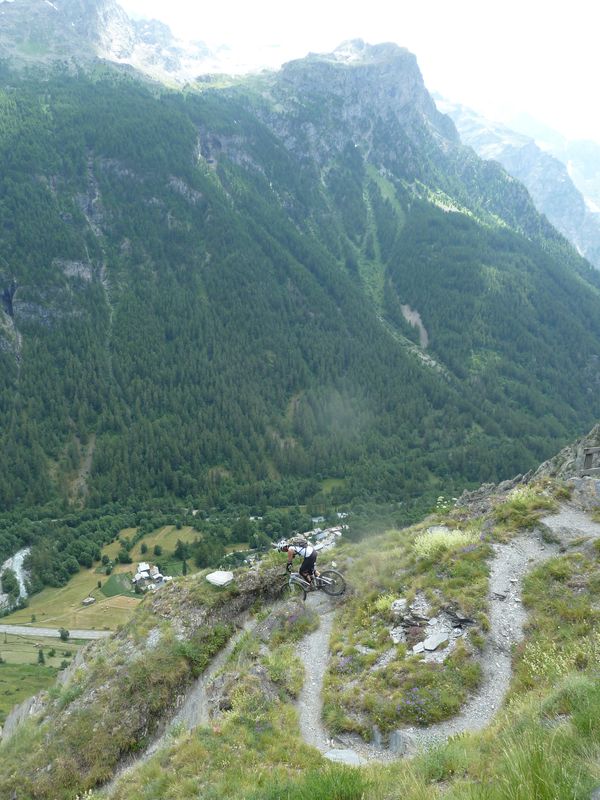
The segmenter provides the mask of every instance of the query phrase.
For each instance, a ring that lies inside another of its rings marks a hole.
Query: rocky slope
[[[209,49],[202,42],[186,43],[177,40],[166,25],[156,20],[137,21],[130,18],[115,0],[14,0],[0,3],[0,56],[15,65],[48,65],[56,62],[74,65],[102,59],[118,64],[129,65],[151,77],[161,80],[184,82],[214,66]]]
[[[481,158],[498,161],[511,174],[527,187],[539,211],[547,216],[550,222],[569,239],[582,255],[586,257],[595,267],[600,269],[600,211],[596,203],[585,197],[586,190],[580,180],[578,188],[573,171],[572,163],[566,150],[562,149],[562,158],[543,148],[532,138],[485,119],[469,109],[438,99],[438,107],[452,118],[458,129],[463,142],[473,148]]]
[[[597,613],[599,523],[593,521],[576,488],[580,473],[572,466],[558,483],[542,474],[483,489],[410,530],[394,531],[335,551],[351,581],[348,594],[332,603],[312,593],[307,601],[276,602],[283,576],[273,560],[237,573],[234,585],[216,590],[197,576],[180,580],[142,603],[133,621],[109,640],[83,649],[56,689],[12,714],[0,752],[0,789],[17,800],[71,797],[93,788],[102,798],[176,797],[180,782],[218,797],[246,796],[223,778],[224,751],[244,752],[235,769],[251,783],[255,761],[272,763],[278,780],[301,780],[309,762],[320,781],[334,769],[318,756],[355,765],[394,761],[435,744],[438,749],[457,732],[471,736],[461,761],[461,775],[478,767],[472,761],[473,734],[493,725],[491,736],[507,738],[514,723],[521,732],[528,691],[533,690],[536,710],[542,697],[556,691],[552,684],[568,674],[567,692],[573,692],[573,681],[595,676],[599,621]],[[551,736],[566,714],[565,700],[542,703],[542,728]],[[349,731],[332,725],[332,706],[346,708],[350,697],[355,705]],[[444,535],[447,545],[434,558],[419,550],[418,542]],[[298,748],[301,736],[306,742],[305,765],[290,764],[290,747]],[[448,692],[459,671],[466,669],[457,685],[463,699],[462,708]],[[451,543],[460,530],[474,532],[467,548]],[[369,744],[356,737],[358,718],[369,726]],[[572,447],[586,447],[597,438],[597,429]],[[341,677],[343,688],[331,697],[332,680]],[[368,703],[356,705],[360,692],[367,692]],[[304,678],[295,661],[295,650],[304,666]],[[236,624],[245,630],[232,637]],[[534,515],[526,522],[522,509]],[[511,704],[504,704],[510,686]],[[425,637],[424,647],[412,643]]]

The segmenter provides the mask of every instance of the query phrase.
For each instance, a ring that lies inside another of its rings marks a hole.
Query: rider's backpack
[[[305,548],[309,546],[309,542],[305,539],[301,537],[295,537],[289,541],[289,545],[300,548]]]

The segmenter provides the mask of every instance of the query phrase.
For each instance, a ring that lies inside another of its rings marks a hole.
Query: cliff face
[[[418,136],[423,125],[440,140],[459,141],[454,126],[449,118],[439,113],[424,84],[415,56],[405,49],[393,44],[368,45],[359,39],[342,45],[331,54],[315,55],[285,64],[278,75],[278,99],[287,99],[290,106],[301,96],[328,99],[323,121],[331,117],[344,124],[344,134],[355,134],[361,141],[361,145],[368,148],[373,146],[373,126],[365,129],[365,110],[369,110],[373,123],[379,118],[399,121],[409,135]]]

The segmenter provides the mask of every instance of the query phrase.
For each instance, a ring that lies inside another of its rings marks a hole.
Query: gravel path
[[[545,543],[539,530],[516,537],[508,544],[493,545],[494,557],[490,563],[489,632],[481,657],[482,681],[479,691],[468,701],[459,715],[450,720],[424,728],[411,727],[402,729],[411,750],[426,748],[460,732],[479,730],[487,726],[502,703],[510,685],[512,648],[522,640],[527,615],[521,604],[522,579],[536,567],[559,552],[559,544]],[[328,644],[333,622],[333,609],[327,602],[327,598],[308,596],[321,615],[321,626],[301,643],[298,652],[304,664],[307,678],[299,706],[301,733],[306,742],[316,747],[328,757],[358,764],[368,761],[389,761],[399,757],[386,749],[376,748],[356,736],[346,736],[331,740],[321,722],[323,679],[329,656]],[[542,525],[550,529],[562,545],[583,537],[600,538],[600,524],[594,522],[583,512],[573,506],[563,505],[558,513],[541,519]]]
[[[321,721],[323,679],[329,659],[329,643],[334,617],[334,608],[326,595],[319,592],[308,595],[306,603],[320,614],[320,624],[318,629],[304,638],[298,646],[297,655],[301,658],[305,671],[305,682],[298,704],[300,731],[305,741],[323,752],[331,750],[332,742]]]

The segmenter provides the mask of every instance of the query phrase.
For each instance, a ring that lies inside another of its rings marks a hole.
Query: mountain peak
[[[405,48],[391,42],[372,45],[359,38],[342,42],[332,53],[321,56],[322,59],[350,64],[356,63],[365,64],[379,64],[408,56],[414,59],[413,55]]]
[[[64,62],[86,63],[98,58],[122,64],[128,64],[151,77],[161,80],[185,81],[206,70],[206,61],[210,54],[208,48],[201,42],[190,44],[176,39],[167,25],[156,20],[132,20],[115,0],[12,0],[12,2],[0,2],[0,56],[16,66],[40,65]]]

